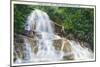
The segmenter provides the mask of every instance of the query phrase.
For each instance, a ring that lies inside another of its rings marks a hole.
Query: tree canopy
[[[14,32],[18,33],[22,33],[24,30],[24,23],[25,23],[28,16],[31,12],[32,11],[35,9],[39,9],[44,11],[49,15],[50,19],[58,24],[63,25],[64,27],[65,32],[66,32],[65,36],[66,36],[71,33],[76,37],[74,38],[77,38],[81,40],[85,41],[89,43],[93,46],[93,41],[94,37],[93,39],[94,33],[93,35],[94,27],[94,9],[92,8],[83,8],[67,7],[62,7],[52,6],[48,6],[32,5],[27,5],[15,4],[14,7]]]

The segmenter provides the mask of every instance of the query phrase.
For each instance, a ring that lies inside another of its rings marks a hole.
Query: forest
[[[27,5],[15,4],[14,7],[14,33],[22,34],[24,30],[24,25],[29,14],[35,9],[39,9],[46,12],[49,16],[51,20],[60,25],[64,26],[64,31],[66,32],[62,33],[65,35],[63,36],[69,39],[73,39],[86,42],[90,44],[93,50],[94,35],[93,31],[94,33],[94,9],[92,8],[80,8],[76,7],[78,8],[72,7],[64,7],[52,6],[48,6],[32,5]]]

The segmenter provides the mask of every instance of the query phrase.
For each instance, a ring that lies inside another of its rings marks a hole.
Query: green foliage
[[[75,37],[81,40],[89,42],[91,44],[93,44],[93,34],[94,36],[93,31],[94,26],[93,28],[94,22],[94,9],[90,8],[77,8],[73,7],[75,8],[69,7],[60,7],[54,6],[56,7],[52,6],[46,6],[32,5],[34,6],[30,5],[23,5],[18,4],[14,5],[14,32],[18,33],[22,33],[24,29],[24,24],[28,15],[30,14],[32,10],[37,9],[43,10],[44,11],[49,15],[50,19],[59,24],[64,26],[65,32],[66,32],[65,34],[67,37],[68,33],[70,33],[74,34]]]
[[[24,28],[24,24],[26,21],[27,16],[28,16],[31,11],[31,10],[28,6],[22,5],[15,5],[14,8],[14,32],[21,33],[23,32]]]

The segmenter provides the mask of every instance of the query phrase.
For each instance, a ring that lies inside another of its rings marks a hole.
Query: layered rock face
[[[17,63],[22,63],[40,61],[52,61],[69,60],[79,60],[92,59],[93,57],[93,53],[90,49],[90,48],[87,47],[88,44],[81,42],[81,43],[77,41],[73,40],[69,40],[63,35],[64,29],[63,27],[56,24],[55,23],[55,27],[53,22],[52,22],[47,14],[47,13],[44,12],[40,10],[34,10],[28,17],[27,23],[26,23],[25,27],[25,31],[23,35],[21,34],[16,34],[15,32],[14,37],[14,62]]]
[[[38,45],[37,44],[38,40],[36,40],[35,35],[33,39],[33,37],[32,35],[29,36],[32,36],[32,37],[27,36],[23,35],[15,34],[14,37],[15,37],[14,40],[14,50],[15,48],[14,53],[14,59],[15,61],[17,57],[22,58],[23,60],[24,56],[24,52],[23,54],[24,48],[22,47],[26,46],[24,44],[24,38],[28,40],[31,46],[33,53],[37,53],[38,49]],[[56,36],[58,35],[56,35],[53,41],[53,45],[56,51],[59,51],[57,52],[61,51],[65,53],[71,53],[71,50],[70,45],[67,39],[63,38],[58,38],[57,40]],[[67,59],[72,60],[74,59],[72,54],[68,54],[62,57],[64,58],[62,59],[67,60],[65,59],[69,60]]]

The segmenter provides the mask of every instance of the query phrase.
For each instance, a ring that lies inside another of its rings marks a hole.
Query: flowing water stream
[[[17,58],[18,59],[14,62],[17,63],[24,63],[28,62],[41,61],[54,61],[63,60],[63,56],[67,54],[67,53],[62,52],[64,51],[58,51],[54,48],[53,44],[53,40],[56,38],[54,38],[55,34],[55,30],[54,30],[55,28],[53,22],[53,20],[52,22],[46,12],[40,11],[42,10],[34,9],[36,10],[32,11],[32,13],[28,16],[27,21],[25,25],[25,30],[31,31],[35,31],[35,36],[37,40],[37,43],[38,49],[37,53],[32,52],[32,48],[31,45],[28,40],[24,38],[24,45],[23,50],[24,48],[23,54],[24,52],[24,57],[23,59]],[[74,41],[69,41],[71,40],[67,41],[70,43],[70,47],[72,51],[71,53],[73,54],[74,58],[74,60],[78,60],[83,59],[81,60],[88,59],[92,59],[93,57],[93,52],[87,48],[85,47],[80,46],[80,44]],[[62,49],[64,48],[63,46]]]

